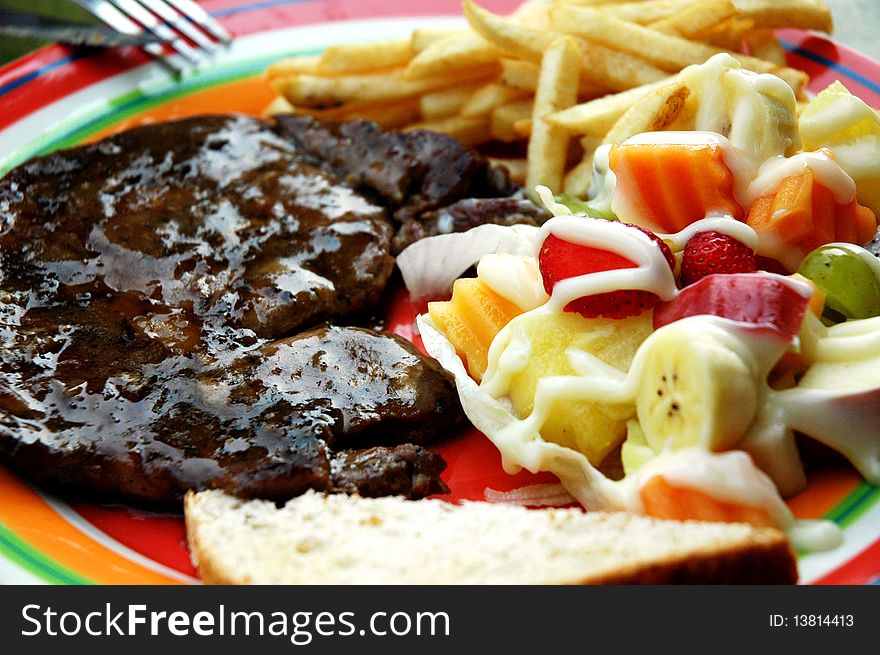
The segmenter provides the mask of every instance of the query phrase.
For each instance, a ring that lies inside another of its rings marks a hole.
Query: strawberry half
[[[752,273],[757,270],[754,250],[732,237],[717,231],[705,231],[697,234],[688,241],[683,252],[680,279],[682,287],[692,284],[703,278],[713,274]]]
[[[562,280],[597,272],[637,267],[636,263],[616,253],[594,247],[568,242],[550,233],[543,243],[539,255],[539,265],[545,290],[550,296],[556,283]],[[657,295],[648,291],[623,289],[579,298],[567,304],[564,311],[579,313],[587,318],[602,316],[609,318],[622,318],[637,315],[653,307],[659,300]],[[630,228],[636,229],[650,237],[660,248],[672,271],[675,267],[675,260],[669,247],[655,234],[638,226],[620,223]]]

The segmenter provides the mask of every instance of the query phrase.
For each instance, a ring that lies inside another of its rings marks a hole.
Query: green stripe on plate
[[[59,564],[31,546],[2,524],[0,524],[0,552],[3,556],[46,581],[54,584],[77,585],[94,584],[94,582],[73,572]]]
[[[833,521],[844,528],[850,525],[880,500],[880,487],[862,482],[839,503],[826,514],[825,518]]]

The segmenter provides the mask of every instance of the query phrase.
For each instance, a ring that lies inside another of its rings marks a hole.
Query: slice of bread
[[[185,515],[190,552],[205,584],[467,584],[794,583],[797,579],[796,561],[785,535],[778,530],[739,524],[664,521],[623,513],[584,512],[577,509],[527,509],[515,506],[474,502],[455,505],[438,500],[409,501],[398,497],[370,498],[309,492],[278,508],[274,503],[260,500],[244,501],[217,491],[186,494]]]

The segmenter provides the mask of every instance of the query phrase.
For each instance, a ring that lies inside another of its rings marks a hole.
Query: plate
[[[97,138],[136,124],[222,110],[258,113],[274,97],[259,75],[269,62],[287,55],[316,53],[329,44],[399,37],[426,23],[461,25],[459,0],[432,0],[410,4],[404,11],[396,0],[268,0],[260,2],[209,0],[202,4],[237,36],[233,46],[180,81],[171,80],[161,67],[133,48],[110,52],[73,51],[52,45],[0,69],[0,175],[33,156]],[[185,548],[185,532],[181,516],[64,499],[44,493],[0,466],[0,582],[74,584],[197,584],[199,580]],[[826,468],[811,475],[809,488],[788,502],[798,517],[831,519],[844,528],[844,545],[831,552],[799,555],[801,582],[807,584],[880,584],[880,488],[865,484],[852,469]],[[813,92],[838,79],[874,107],[880,104],[880,64],[819,35],[784,29],[778,33],[791,64],[809,73]],[[483,500],[486,488],[506,490],[527,484],[554,480],[551,476],[522,473],[511,477],[502,472],[499,455],[487,439],[472,431],[437,446],[449,465],[443,476],[453,493],[445,498]],[[388,308],[389,328],[418,342],[411,329],[416,311],[401,291]],[[519,3],[515,0],[483,2],[488,8],[506,13]]]

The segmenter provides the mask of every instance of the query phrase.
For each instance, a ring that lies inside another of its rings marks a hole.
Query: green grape
[[[830,310],[848,319],[862,319],[880,315],[880,261],[864,248],[852,244],[836,243],[822,246],[808,254],[799,267],[798,272],[811,280],[827,294],[826,305]]]
[[[558,194],[553,197],[557,202],[566,206],[575,214],[580,215],[584,215],[595,218],[600,218],[610,220],[618,220],[617,216],[610,211],[604,211],[592,206],[588,200],[584,200],[575,196],[567,194]]]

